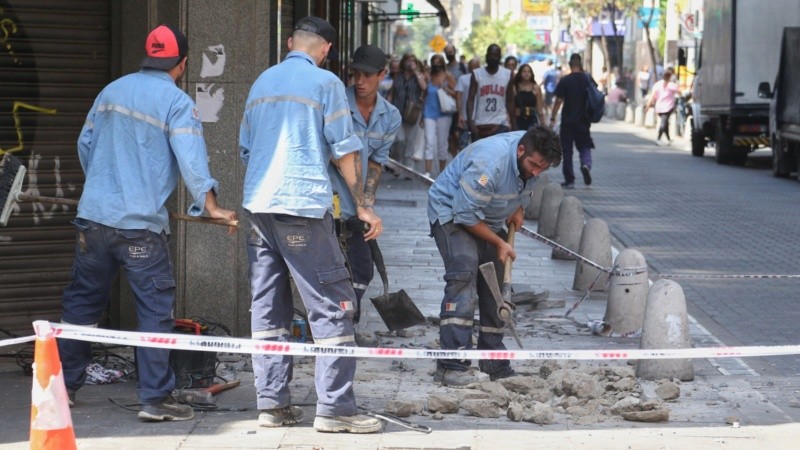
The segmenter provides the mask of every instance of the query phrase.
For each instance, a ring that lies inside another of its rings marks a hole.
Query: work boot
[[[188,405],[180,404],[170,395],[156,403],[142,405],[142,408],[138,415],[139,420],[146,422],[163,421],[176,421],[189,420],[194,417],[193,409]]]
[[[316,416],[314,423],[314,429],[319,432],[343,432],[364,434],[367,433],[373,433],[381,431],[383,424],[380,420],[363,414],[355,414],[357,415],[328,417],[326,416]]]
[[[491,361],[481,360],[479,363],[479,369],[484,373],[488,375],[491,381],[495,381],[501,379],[511,377],[517,375],[515,371],[507,361]]]
[[[486,374],[480,373],[476,374],[468,371],[462,371],[451,369],[437,368],[437,369],[434,375],[434,382],[451,387],[464,387],[475,383],[479,383],[486,380]]]
[[[261,410],[258,419],[258,425],[262,427],[278,427],[286,425],[293,425],[301,422],[303,415],[301,408],[297,406],[292,406],[290,405],[280,408]]]

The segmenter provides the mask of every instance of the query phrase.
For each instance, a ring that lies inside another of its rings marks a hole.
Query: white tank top
[[[498,124],[510,126],[508,119],[506,107],[506,91],[511,77],[511,73],[509,69],[500,66],[494,75],[489,74],[483,66],[473,72],[477,83],[476,99],[476,103],[473,120],[476,125]]]

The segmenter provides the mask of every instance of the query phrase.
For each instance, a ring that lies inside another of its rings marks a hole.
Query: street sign
[[[643,7],[638,10],[638,17],[637,24],[638,28],[644,28],[644,21],[650,18],[648,26],[649,29],[657,28],[659,23],[660,17],[660,8],[655,8]]]
[[[551,12],[550,0],[522,0],[522,7],[524,11],[536,14],[550,14]]]
[[[436,35],[429,43],[431,49],[435,52],[440,53],[443,51],[447,44],[446,40],[440,35]]]
[[[536,30],[552,30],[553,26],[553,20],[552,16],[540,15],[542,16],[529,16],[527,19],[527,25],[529,29]]]

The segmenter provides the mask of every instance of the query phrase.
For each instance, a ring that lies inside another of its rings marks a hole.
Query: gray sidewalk
[[[359,404],[375,412],[393,408],[391,401],[409,402],[419,411],[406,419],[433,428],[432,434],[420,434],[388,423],[379,435],[319,434],[312,429],[314,411],[313,358],[297,358],[292,386],[293,400],[304,408],[304,423],[293,427],[270,429],[257,427],[252,371],[238,370],[247,365],[247,356],[227,355],[222,368],[237,368],[228,374],[243,381],[240,387],[219,395],[219,406],[243,411],[198,412],[194,421],[150,424],[139,423],[134,413],[111,403],[109,397],[136,401],[133,382],[82,388],[72,414],[79,449],[168,449],[301,448],[331,449],[470,448],[594,448],[793,448],[800,433],[800,427],[752,386],[762,381],[741,362],[733,360],[695,360],[695,381],[680,383],[680,398],[662,405],[670,410],[669,421],[652,424],[626,421],[617,415],[605,413],[610,406],[570,400],[570,395],[551,395],[556,410],[552,423],[545,425],[507,419],[504,407],[500,418],[478,418],[462,410],[453,414],[432,414],[424,409],[430,395],[481,398],[478,390],[445,388],[432,383],[433,360],[360,359],[355,388]],[[516,291],[549,292],[549,301],[564,300],[564,307],[535,311],[527,304],[517,308],[517,327],[525,348],[542,350],[623,349],[638,348],[640,340],[592,336],[584,324],[590,319],[601,319],[605,311],[605,294],[593,294],[565,321],[548,317],[562,315],[583,293],[570,291],[576,262],[552,260],[550,247],[518,234],[513,277]],[[422,182],[384,175],[375,210],[384,218],[385,233],[379,240],[387,266],[391,292],[404,288],[425,316],[437,317],[444,286],[443,268],[426,219],[426,187]],[[0,422],[0,449],[27,449],[31,383],[16,365],[3,358],[0,368]],[[368,299],[383,290],[377,275],[365,297],[365,315],[359,328],[361,332],[377,332],[385,347],[438,348],[438,329],[434,324],[414,328],[402,336],[390,335]],[[518,372],[540,378],[539,374],[564,368],[569,372],[593,374],[630,370],[633,366],[624,361],[593,361],[573,362],[519,361],[511,363]],[[690,326],[694,346],[712,346],[718,342],[695,322]],[[654,400],[657,382],[640,381],[640,398]],[[516,343],[507,336],[506,347],[516,349]],[[535,230],[537,223],[528,221],[527,226]],[[514,393],[512,400],[527,401]]]

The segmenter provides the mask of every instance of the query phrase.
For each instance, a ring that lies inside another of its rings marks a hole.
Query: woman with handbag
[[[396,137],[395,144],[390,156],[397,161],[408,166],[414,167],[413,157],[414,153],[421,150],[421,145],[415,145],[423,133],[420,126],[422,119],[421,114],[427,86],[424,75],[418,67],[418,61],[413,53],[405,53],[400,60],[400,73],[394,77],[392,88],[387,96],[387,100],[391,102],[401,113],[402,123]],[[420,150],[414,148],[420,146]]]
[[[516,123],[514,129],[524,131],[537,124],[545,124],[544,118],[543,101],[541,90],[539,86],[535,81],[534,74],[531,67],[527,64],[523,64],[519,69],[513,79],[513,88],[515,111],[514,117]]]
[[[453,114],[456,110],[455,97],[455,88],[456,80],[446,69],[446,62],[442,55],[436,54],[431,59],[430,73],[425,73],[425,79],[427,86],[427,95],[423,110],[423,127],[425,135],[425,142],[424,161],[426,176],[430,176],[432,171],[432,163],[435,156],[439,161],[439,174],[444,170],[448,157],[448,136]]]

